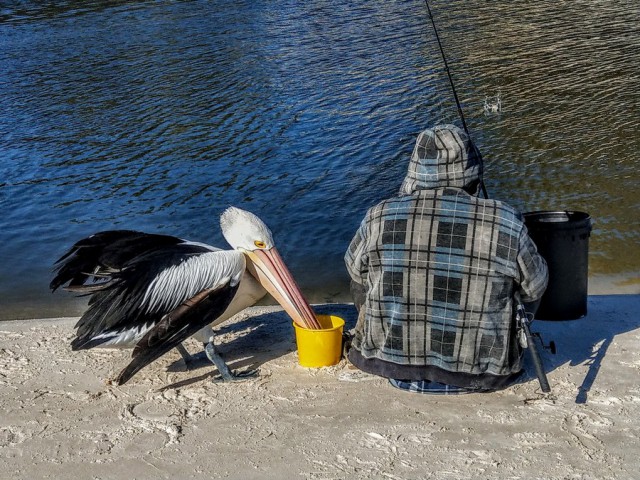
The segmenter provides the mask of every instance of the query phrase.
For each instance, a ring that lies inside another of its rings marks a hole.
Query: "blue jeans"
[[[455,395],[473,393],[484,393],[494,391],[492,390],[467,388],[444,384],[427,380],[416,381],[395,379],[389,379],[390,384],[395,387],[407,391],[428,394],[451,395]]]

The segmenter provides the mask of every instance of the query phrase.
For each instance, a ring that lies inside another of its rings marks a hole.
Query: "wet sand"
[[[108,383],[127,362],[131,352],[114,350],[70,351],[75,318],[0,322],[0,400],[3,406],[0,423],[0,478],[150,479],[181,478],[421,479],[511,478],[582,479],[636,478],[640,467],[638,449],[640,434],[640,295],[590,295],[588,317],[573,321],[533,323],[546,342],[555,340],[557,355],[542,354],[553,392],[542,395],[529,361],[526,376],[520,383],[502,392],[456,396],[429,396],[398,391],[381,378],[359,375],[343,361],[332,368],[308,369],[298,365],[293,329],[287,316],[277,307],[254,307],[237,316],[219,330],[220,351],[233,369],[258,368],[258,376],[240,383],[219,383],[215,368],[203,362],[189,372],[175,350],[144,369],[123,387],[116,387]],[[316,305],[317,312],[339,314],[353,327],[356,312],[350,304]],[[202,348],[190,339],[186,346],[194,353]]]

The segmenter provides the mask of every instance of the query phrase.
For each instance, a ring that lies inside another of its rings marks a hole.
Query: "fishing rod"
[[[530,327],[531,319],[529,319],[528,315],[523,305],[519,303],[516,308],[516,321],[518,326],[524,334],[524,341],[522,342],[530,352],[534,367],[542,392],[547,393],[552,392],[543,366],[541,357],[536,346],[534,336],[539,337],[542,343],[542,341],[539,334],[531,332]],[[555,346],[554,342],[551,342],[549,347],[552,353],[555,353]],[[541,347],[546,348],[543,343]]]
[[[446,57],[431,10],[429,5],[428,0],[425,0],[425,2],[439,48],[440,50],[444,65],[451,87],[463,128],[469,139],[471,138],[468,129],[460,102],[457,93],[453,79],[447,62]],[[480,178],[480,186],[485,199],[489,199],[482,175]],[[482,156],[479,149],[473,143],[475,151],[479,158],[480,162],[482,162]]]

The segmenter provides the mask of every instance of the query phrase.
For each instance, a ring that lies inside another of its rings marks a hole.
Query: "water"
[[[367,208],[398,190],[417,133],[436,122],[458,122],[457,112],[423,1],[167,1],[122,1],[75,0],[48,2],[0,0],[0,319],[77,315],[83,305],[69,295],[48,293],[51,265],[73,241],[102,229],[126,228],[165,233],[224,247],[218,224],[219,213],[230,204],[259,214],[273,230],[280,251],[311,301],[344,301],[349,295],[342,255]],[[637,163],[640,93],[639,4],[634,1],[516,2],[431,2],[469,128],[485,157],[489,195],[508,201],[522,210],[576,210],[589,212],[595,221],[590,246],[590,276],[621,276],[631,282],[638,281],[640,266]],[[502,113],[484,114],[485,98],[501,94]]]

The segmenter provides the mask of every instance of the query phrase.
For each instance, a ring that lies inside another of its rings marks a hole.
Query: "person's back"
[[[464,190],[476,190],[483,166],[463,131],[451,126],[424,131],[419,138],[400,195],[382,202],[369,210],[345,257],[348,270],[354,282],[363,285],[366,292],[349,359],[362,370],[389,378],[432,381],[469,388],[486,389],[502,388],[521,372],[521,349],[515,340],[514,303],[517,294],[524,301],[535,301],[542,295],[547,281],[546,266],[529,237],[520,214],[511,207],[498,201],[477,198]]]

